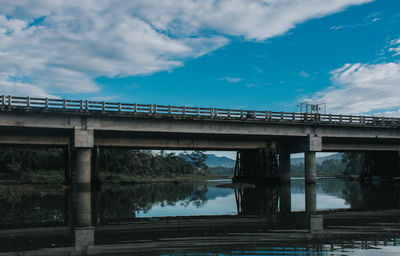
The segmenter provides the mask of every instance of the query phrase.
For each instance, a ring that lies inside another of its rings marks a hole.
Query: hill
[[[206,162],[205,162],[208,167],[219,167],[217,166],[226,167],[234,167],[235,165],[235,160],[231,159],[227,157],[221,156],[223,157],[219,157],[213,154],[206,154],[207,158]]]
[[[341,161],[342,157],[342,153],[337,153],[329,156],[319,157],[316,158],[316,160],[317,164],[321,164],[323,161],[328,160],[332,160],[330,159]],[[302,157],[300,158],[292,158],[291,161],[291,165],[295,165],[300,164],[304,162],[304,158]]]

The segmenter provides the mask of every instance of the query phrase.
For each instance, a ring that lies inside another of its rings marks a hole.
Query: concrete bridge
[[[241,173],[252,172],[256,174],[268,167],[272,159],[279,155],[279,168],[271,175],[287,182],[290,178],[290,154],[304,152],[306,182],[315,183],[316,175],[316,152],[371,151],[393,152],[397,153],[400,149],[400,119],[383,117],[322,114],[294,113],[194,107],[115,103],[97,101],[56,99],[6,96],[0,97],[0,145],[25,145],[65,147],[70,170],[66,173],[72,177],[74,183],[90,183],[93,175],[98,167],[99,147],[119,147],[163,149],[233,150],[241,153]]]

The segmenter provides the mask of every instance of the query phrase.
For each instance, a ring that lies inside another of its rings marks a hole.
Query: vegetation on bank
[[[361,157],[361,153],[343,153],[341,159],[329,159],[325,160],[320,163],[317,163],[317,176],[344,176],[357,175],[360,173]],[[292,176],[297,177],[304,177],[304,163],[298,163],[291,166],[291,170]]]
[[[65,163],[63,150],[59,148],[0,148],[0,180],[7,180],[38,183],[60,183],[64,181],[64,177]]]
[[[99,175],[102,181],[107,183],[128,182],[135,182],[139,183],[152,182],[181,182],[219,178],[222,176],[211,173],[205,163],[207,156],[201,151],[180,154],[161,152],[158,155],[148,150],[108,149],[103,149],[101,153],[100,171]],[[5,181],[15,181],[31,183],[61,183],[64,181],[65,161],[63,149],[31,148],[0,148],[0,180]]]
[[[234,167],[209,167],[206,165],[207,155],[200,151],[178,154],[161,151],[158,155],[149,150],[109,149],[103,149],[101,153],[100,171],[99,176],[103,183],[118,183],[122,182],[131,183],[168,182],[182,182],[233,177]],[[0,181],[14,181],[30,183],[62,183],[64,179],[65,162],[63,150],[58,148],[0,148]],[[343,153],[341,159],[328,159],[317,164],[317,172],[319,176],[352,175],[359,174],[361,159],[361,154],[355,153]],[[304,164],[302,163],[292,164],[291,168],[292,176],[296,177],[304,176]]]

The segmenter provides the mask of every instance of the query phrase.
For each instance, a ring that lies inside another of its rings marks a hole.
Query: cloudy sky
[[[60,0],[0,0],[0,94],[41,96],[159,104],[256,109],[278,111],[294,111],[298,102],[306,100],[317,103],[325,102],[329,113],[356,113],[400,116],[400,1],[395,0],[162,0],[111,1],[107,0],[64,1]]]

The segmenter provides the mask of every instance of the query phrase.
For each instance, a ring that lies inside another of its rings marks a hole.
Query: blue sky
[[[230,42],[217,50],[203,56],[186,60],[181,67],[148,75],[142,75],[117,79],[102,77],[96,80],[108,94],[119,98],[122,94],[125,101],[155,102],[162,104],[175,104],[197,106],[208,106],[255,109],[265,109],[277,111],[295,111],[297,103],[306,99],[317,103],[325,101],[316,95],[333,86],[341,86],[340,82],[333,78],[333,71],[343,67],[347,64],[354,65],[358,63],[369,65],[394,62],[398,65],[399,56],[393,56],[398,52],[388,51],[393,41],[400,38],[400,1],[373,1],[359,6],[351,6],[340,12],[321,18],[308,20],[296,26],[285,33],[262,41],[246,40],[241,37],[228,37]],[[327,109],[336,112],[372,113],[393,110],[398,106],[389,106],[361,109],[354,105],[354,109],[332,105],[333,102],[328,102]],[[397,65],[396,81],[400,86],[400,78]],[[369,99],[369,95],[360,99],[359,104]],[[344,99],[343,104],[348,103]]]
[[[284,111],[295,112],[298,102],[327,103],[327,112],[400,116],[400,0],[167,0],[103,1],[87,0],[83,1],[39,0],[0,0],[0,94],[10,95],[51,97],[159,104]],[[235,153],[214,152],[234,158]]]
[[[154,0],[118,1],[58,1],[54,0],[10,1],[0,0],[0,94],[40,96],[160,104],[252,109],[279,111],[294,111],[297,104],[305,100],[314,103],[327,102],[327,111],[334,113],[355,113],[398,116],[400,107],[400,1],[396,0],[224,0],[184,1],[172,0],[158,1]]]

